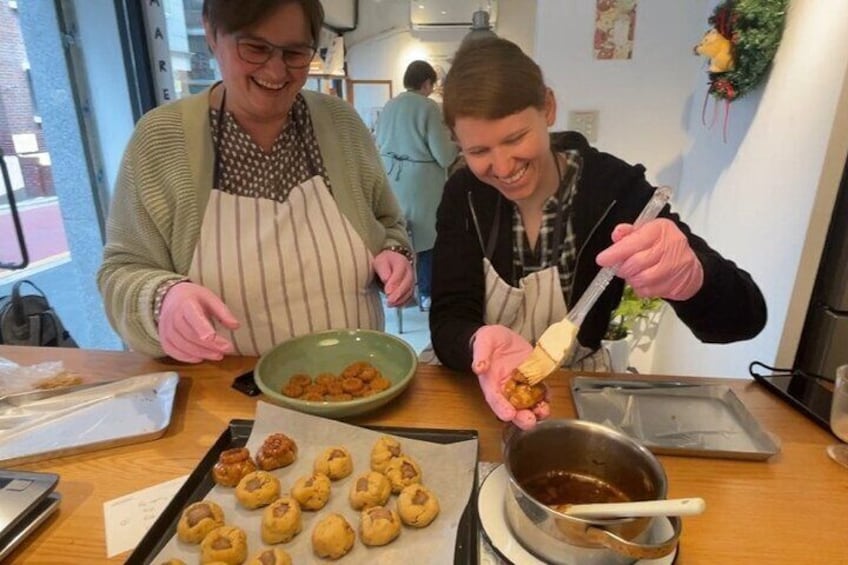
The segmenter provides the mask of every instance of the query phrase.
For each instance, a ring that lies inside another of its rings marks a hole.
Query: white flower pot
[[[601,344],[608,356],[610,369],[612,372],[621,373],[627,372],[629,365],[630,341],[629,337],[616,340],[602,340]]]

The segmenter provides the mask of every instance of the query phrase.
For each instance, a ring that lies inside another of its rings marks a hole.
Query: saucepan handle
[[[668,517],[673,529],[671,536],[666,540],[652,544],[641,544],[628,541],[606,529],[594,526],[590,527],[586,530],[586,535],[590,541],[603,546],[619,554],[636,559],[657,559],[670,554],[677,545],[681,532],[681,518],[674,516]]]

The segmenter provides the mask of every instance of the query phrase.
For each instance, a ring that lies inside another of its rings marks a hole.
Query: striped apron
[[[292,189],[285,201],[234,195],[217,189],[211,191],[189,273],[190,279],[217,294],[242,324],[235,332],[218,325],[216,330],[233,343],[236,355],[261,355],[277,344],[291,337],[329,329],[358,328],[383,330],[384,315],[371,265],[373,256],[357,232],[341,212],[321,176],[315,176]]]

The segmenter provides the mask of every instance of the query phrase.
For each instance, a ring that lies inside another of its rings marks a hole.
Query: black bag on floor
[[[63,347],[79,347],[65,328],[60,319],[49,303],[45,295],[35,284],[27,280],[21,280],[14,284],[11,295],[0,298],[0,344]],[[38,294],[21,295],[21,287],[24,283],[29,284]]]

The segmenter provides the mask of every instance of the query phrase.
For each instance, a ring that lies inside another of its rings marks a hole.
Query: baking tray
[[[174,371],[142,375],[73,389],[65,393],[0,407],[0,465],[6,467],[94,450],[156,439],[164,434],[170,422],[179,376]]]
[[[142,539],[124,564],[129,565],[147,565],[161,552],[176,532],[176,527],[184,507],[192,502],[203,499],[214,486],[211,471],[223,450],[246,445],[253,427],[254,420],[234,419],[210,449]],[[471,495],[458,525],[454,560],[455,564],[477,564],[479,559],[478,553],[479,523],[476,507],[478,484],[477,466],[475,464],[475,473]],[[476,430],[459,430],[378,426],[361,426],[367,429],[408,438],[445,444],[475,439],[479,436]]]
[[[763,430],[729,386],[717,384],[698,384],[668,381],[633,381],[604,379],[578,376],[572,380],[572,397],[579,418],[610,426],[637,440],[654,453],[661,454],[753,460],[764,460],[779,452],[780,448],[775,438]]]

